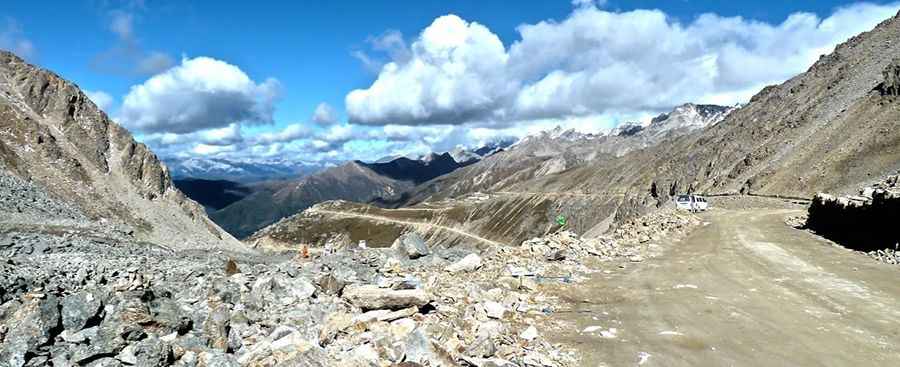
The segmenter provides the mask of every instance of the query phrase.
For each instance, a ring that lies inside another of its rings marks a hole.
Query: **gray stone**
[[[532,325],[531,325],[518,335],[522,338],[522,339],[530,341],[536,339],[539,335],[537,329]]]
[[[408,257],[410,259],[416,259],[430,254],[429,249],[424,240],[417,232],[411,232],[403,235],[396,239],[392,245],[391,248],[397,251],[400,255]]]
[[[118,367],[123,366],[121,362],[113,358],[105,357],[97,359],[91,362],[86,365],[88,367]]]
[[[453,366],[458,365],[453,361],[448,359],[445,355],[447,353],[438,353],[426,334],[422,329],[416,329],[407,336],[405,344],[406,356],[406,361],[418,363],[431,366]]]
[[[136,365],[151,367],[161,367],[170,365],[171,355],[171,347],[157,338],[154,337],[142,340],[134,346],[134,355],[137,361]]]
[[[234,356],[220,352],[214,351],[208,351],[199,353],[197,365],[199,367],[239,367],[240,365]]]
[[[388,308],[392,309],[407,308],[413,306],[423,306],[429,303],[433,299],[432,295],[422,289],[396,290],[381,288],[374,285],[348,285],[344,290],[342,297],[354,305],[366,310]]]
[[[489,336],[482,336],[478,338],[466,349],[465,354],[469,356],[481,358],[489,358],[493,356],[496,352],[496,347],[492,341]]]
[[[473,254],[469,254],[458,261],[446,267],[445,270],[451,273],[470,272],[476,270],[482,266],[482,260],[477,254],[471,253]]]
[[[304,278],[288,278],[277,275],[273,275],[275,276],[260,278],[252,285],[251,295],[258,304],[258,306],[264,307],[272,305],[288,305],[299,302],[305,301],[315,293],[316,287]]]
[[[321,275],[315,279],[316,284],[323,291],[327,294],[335,295],[339,294],[346,284],[347,283],[339,279],[330,273],[326,273]]]
[[[4,341],[0,347],[0,361],[4,361],[11,367],[20,367],[26,364],[25,356],[29,353],[36,353],[39,347],[51,341],[54,336],[52,332],[57,328],[60,322],[60,317],[58,309],[59,301],[54,295],[30,294],[25,297],[29,298],[5,321],[9,329]]]
[[[227,350],[229,337],[230,321],[230,316],[231,310],[230,305],[225,304],[214,305],[203,325],[203,330],[204,334],[209,340],[208,347],[223,351]]]
[[[79,331],[85,327],[89,319],[97,316],[102,307],[102,303],[98,296],[91,292],[85,291],[67,296],[62,299],[62,322],[64,329],[72,331]]]

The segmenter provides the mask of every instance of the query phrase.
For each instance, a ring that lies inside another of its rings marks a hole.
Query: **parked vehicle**
[[[675,204],[678,209],[687,210],[694,212],[707,211],[709,206],[707,199],[703,197],[698,195],[680,195],[675,198]]]

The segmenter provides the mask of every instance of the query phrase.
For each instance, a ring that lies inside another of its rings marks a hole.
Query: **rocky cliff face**
[[[671,111],[657,117],[647,126],[634,123],[626,123],[606,134],[587,134],[559,127],[526,137],[504,150],[468,167],[461,169],[418,187],[408,194],[407,204],[414,204],[427,200],[442,199],[482,191],[490,192],[503,190],[516,184],[543,177],[547,177],[595,162],[605,162],[635,150],[645,149],[718,123],[737,108],[712,105],[700,105],[689,103],[676,107]]]
[[[160,243],[167,242],[172,246],[187,248],[223,248],[240,249],[242,245],[207,219],[202,208],[174,188],[167,169],[147,147],[135,141],[127,130],[111,121],[76,86],[53,73],[28,64],[10,52],[0,52],[0,169],[21,180],[33,184],[56,200],[69,203],[88,219],[111,221],[133,229],[134,235],[143,240]],[[4,219],[8,221],[19,220],[13,216]],[[173,244],[172,237],[181,239]]]

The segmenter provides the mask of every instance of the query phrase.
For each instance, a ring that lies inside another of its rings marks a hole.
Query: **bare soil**
[[[559,327],[545,332],[551,340],[575,346],[584,355],[583,366],[819,366],[900,365],[900,284],[896,267],[879,263],[804,231],[784,225],[784,217],[803,213],[793,209],[760,209],[738,210],[717,209],[701,215],[706,223],[680,242],[664,244],[665,254],[635,266],[629,264],[623,269],[611,264],[608,273],[598,272],[591,281],[559,289],[560,299],[567,304],[551,317]]]

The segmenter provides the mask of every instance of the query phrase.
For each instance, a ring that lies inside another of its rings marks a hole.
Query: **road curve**
[[[900,366],[900,268],[876,262],[858,254],[839,248],[807,232],[790,228],[783,223],[784,216],[795,212],[780,210],[733,211],[716,210],[702,215],[707,223],[679,242],[667,245],[663,256],[608,274],[598,273],[590,282],[559,291],[559,296],[568,301],[565,309],[550,317],[565,327],[547,330],[551,340],[573,345],[585,355],[585,366]]]
[[[416,227],[422,227],[437,230],[450,232],[457,235],[479,241],[492,246],[505,246],[504,244],[455,228],[428,222],[424,222],[401,220],[383,216],[344,211],[339,211],[315,208],[311,208],[306,211],[309,213],[316,213],[327,214],[340,217],[348,217],[364,219],[377,222],[398,224]]]

